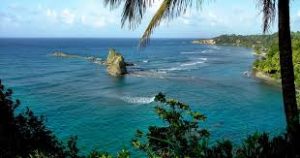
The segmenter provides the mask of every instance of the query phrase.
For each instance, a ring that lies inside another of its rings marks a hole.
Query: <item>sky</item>
[[[145,17],[140,25],[136,29],[132,30],[127,27],[121,28],[121,22],[122,6],[112,10],[104,5],[104,0],[11,0],[1,0],[0,13],[0,37],[83,37],[102,38],[109,37],[136,38],[141,36],[148,23],[160,4],[162,0],[157,0],[152,8],[148,9]],[[260,11],[262,9],[257,5],[259,0],[226,0],[226,4],[223,0],[211,0],[205,2],[200,10],[195,7],[190,8],[185,14],[171,21],[164,21],[154,32],[153,37],[160,38],[204,38],[213,37],[222,34],[240,34],[244,35],[251,34],[262,34],[262,23]],[[300,31],[300,0],[292,0],[291,5],[291,29],[294,31]],[[277,31],[276,22],[270,30],[271,33]]]

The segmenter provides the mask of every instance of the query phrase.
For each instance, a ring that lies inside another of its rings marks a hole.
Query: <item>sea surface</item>
[[[280,133],[284,130],[285,122],[281,93],[280,89],[267,85],[256,79],[244,75],[244,71],[250,71],[252,63],[255,59],[252,50],[240,47],[197,45],[191,43],[192,39],[153,39],[148,47],[141,50],[137,49],[138,39],[43,39],[0,39],[0,78],[5,85],[14,90],[14,97],[20,99],[23,107],[28,106],[37,114],[46,116],[46,124],[61,139],[65,140],[70,136],[74,135],[78,136],[78,143],[83,153],[95,149],[115,152],[124,147],[130,148],[130,141],[133,137],[137,129],[146,130],[149,125],[158,125],[162,123],[154,113],[154,96],[159,92],[163,92],[169,97],[178,99],[190,105],[193,110],[203,112],[208,118],[202,126],[208,128],[212,136],[211,140],[230,139],[239,144],[248,135],[256,131],[261,132],[265,131],[274,134]],[[94,56],[105,59],[109,48],[115,48],[123,54],[126,61],[134,63],[136,65],[128,68],[129,74],[121,78],[112,77],[107,74],[104,66],[87,60],[86,57]],[[55,50],[82,56],[82,58],[59,58],[51,55]]]

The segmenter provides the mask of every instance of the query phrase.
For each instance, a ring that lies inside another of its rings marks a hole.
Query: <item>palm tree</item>
[[[297,108],[296,94],[294,80],[294,72],[292,56],[291,38],[290,25],[290,13],[289,8],[290,0],[278,0],[278,26],[279,44],[280,64],[282,83],[282,90],[287,126],[288,136],[293,140],[297,140],[297,135],[300,129],[299,124],[299,114]],[[276,0],[260,0],[260,2],[263,7],[263,31],[266,32],[270,26],[270,24],[274,21],[276,13]]]
[[[292,58],[291,39],[290,31],[289,10],[289,0],[278,0],[278,18],[279,38],[280,58],[280,62],[282,82],[282,89],[287,125],[288,136],[292,138],[296,136],[299,131],[299,116],[297,108],[293,66]],[[202,5],[203,0],[163,0],[159,8],[152,18],[141,39],[140,40],[140,46],[145,46],[148,42],[153,31],[160,23],[162,20],[175,18],[185,13],[187,9],[191,7],[196,3],[198,7]],[[110,5],[112,8],[117,7],[124,3],[122,18],[122,27],[124,27],[125,23],[128,22],[130,28],[135,28],[141,21],[145,13],[147,8],[151,7],[155,0],[105,0],[106,5]],[[269,28],[274,21],[276,13],[276,0],[258,0],[260,4],[263,8],[262,10],[263,14],[263,32],[265,33]]]

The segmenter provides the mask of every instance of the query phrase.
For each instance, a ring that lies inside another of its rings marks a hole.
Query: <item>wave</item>
[[[124,96],[126,97],[121,97],[121,100],[126,101],[124,102],[135,104],[149,104],[153,102],[154,102],[155,97],[136,97]]]
[[[202,53],[197,51],[198,52],[189,51],[191,52],[180,52],[180,54],[197,54]]]
[[[188,66],[192,66],[205,63],[206,60],[207,62],[207,58],[195,58],[199,60],[195,61],[193,61],[181,64],[180,66],[184,67]]]
[[[165,73],[166,73],[170,71],[178,71],[187,70],[187,68],[184,68],[180,66],[178,67],[174,67],[168,68],[160,69],[156,72]]]
[[[204,63],[204,61],[199,61],[195,62],[192,62],[179,65],[183,67],[188,66],[194,66],[195,65]]]
[[[207,58],[196,58],[204,61],[207,61]]]
[[[209,49],[204,49],[206,50],[198,51],[188,51],[180,52],[180,54],[185,55],[198,54],[204,54],[209,53],[215,50]],[[215,49],[214,47],[213,49]]]

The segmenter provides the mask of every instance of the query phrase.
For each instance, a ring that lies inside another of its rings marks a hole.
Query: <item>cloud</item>
[[[60,22],[62,23],[71,25],[74,24],[75,20],[76,20],[76,16],[73,12],[68,9],[63,9],[65,10],[59,11],[53,10],[48,8],[46,11],[47,18],[48,16],[52,21],[56,22]]]
[[[21,20],[19,16],[16,16],[13,14],[8,13],[4,12],[0,12],[0,25],[1,29],[10,28],[18,27],[20,22],[21,22]]]
[[[64,9],[61,13],[60,15],[61,21],[67,24],[73,24],[75,20],[75,14],[73,13],[68,9]]]
[[[116,24],[120,22],[115,20],[115,19],[120,19],[118,18],[120,17],[113,13],[108,10],[107,11],[96,9],[95,10],[91,8],[89,10],[87,9],[78,10],[66,8],[61,10],[56,10],[48,8],[46,9],[45,10],[43,14],[47,16],[49,21],[56,24],[56,23],[60,23],[65,24],[71,26],[75,24],[78,26],[79,25],[87,27],[96,28],[101,28],[111,24]]]

